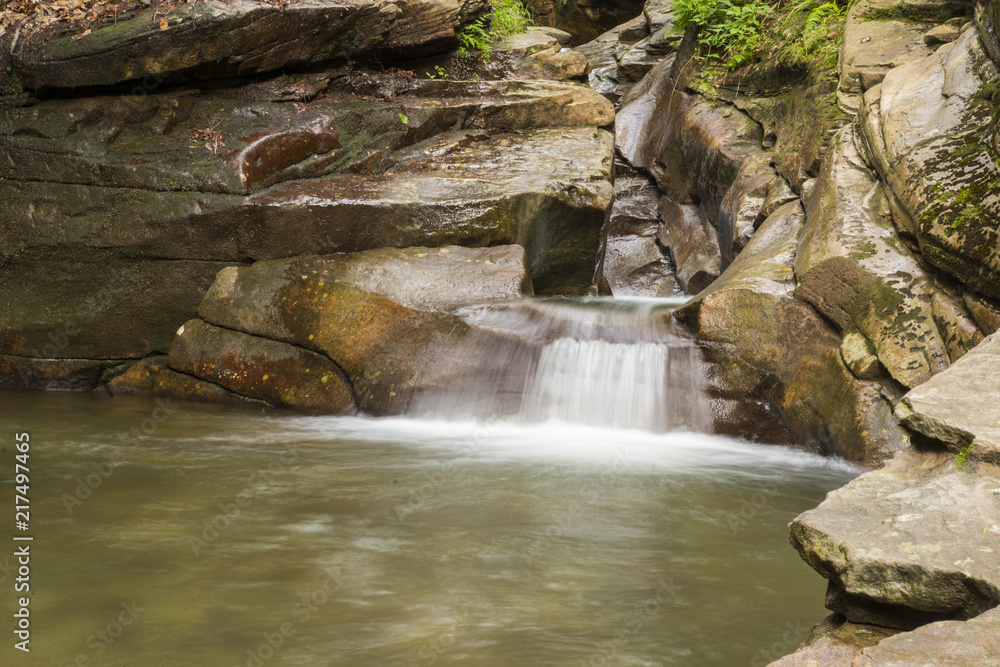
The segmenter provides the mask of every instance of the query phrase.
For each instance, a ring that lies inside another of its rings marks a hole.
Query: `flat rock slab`
[[[209,1],[183,4],[163,16],[155,6],[116,23],[103,26],[83,35],[68,35],[51,40],[31,43],[17,50],[13,58],[13,76],[28,89],[113,85],[120,82],[154,77],[153,81],[235,77],[347,59],[371,53],[378,49],[396,52],[421,53],[429,50],[444,50],[454,44],[456,32],[487,8],[483,0],[394,0],[310,0],[294,2],[283,8],[269,2],[253,0]]]
[[[946,621],[928,624],[911,632],[899,634],[883,640],[875,646],[864,649],[861,655],[854,660],[851,667],[1000,667],[1000,610],[994,609],[968,621]]]
[[[958,453],[964,451],[967,458],[1000,465],[1000,370],[1000,334],[993,334],[969,352],[947,370],[907,393],[896,409],[896,414],[903,424],[912,430],[944,443],[949,450]]]
[[[903,455],[883,469],[862,475],[844,487],[830,493],[822,504],[796,518],[790,526],[790,539],[805,561],[830,581],[826,606],[855,622],[907,629],[938,620],[961,620],[974,617],[1000,603],[1000,474],[987,470],[956,470],[952,459],[927,455],[916,465],[906,463]]]
[[[860,656],[864,649],[876,645],[881,641],[898,633],[898,631],[877,626],[844,622],[842,616],[835,614],[814,628],[812,635],[800,649],[772,663],[767,667],[851,667],[855,659]],[[840,619],[839,625],[831,619]]]

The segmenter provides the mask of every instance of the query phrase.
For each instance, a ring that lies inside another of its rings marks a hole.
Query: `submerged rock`
[[[993,334],[956,362],[953,366],[906,394],[896,409],[896,415],[909,429],[942,443],[950,450],[972,460],[984,461],[1000,465],[1000,381],[1000,334]]]
[[[831,492],[823,503],[795,519],[790,526],[791,541],[808,563],[830,581],[826,605],[854,622],[909,629],[934,621],[969,619],[1000,604],[1000,559],[997,552],[997,537],[1000,533],[1000,477],[991,468],[957,470],[951,456],[918,453],[906,450],[884,469],[864,474],[841,489]]]

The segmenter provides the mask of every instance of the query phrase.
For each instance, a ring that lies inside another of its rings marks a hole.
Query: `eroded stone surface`
[[[965,622],[947,621],[932,623],[912,631],[896,635],[879,642],[876,646],[865,648],[850,667],[1000,667],[1000,610],[993,609]]]

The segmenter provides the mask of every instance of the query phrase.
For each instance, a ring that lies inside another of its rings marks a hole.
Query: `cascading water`
[[[459,313],[467,322],[479,328],[508,335],[510,344],[495,355],[502,372],[486,370],[477,385],[423,399],[417,412],[450,417],[478,417],[501,414],[526,424],[553,420],[602,427],[638,429],[656,432],[675,430],[704,431],[708,429],[699,349],[677,329],[670,314],[676,302],[664,299],[626,300],[604,298],[551,298],[468,308]]]

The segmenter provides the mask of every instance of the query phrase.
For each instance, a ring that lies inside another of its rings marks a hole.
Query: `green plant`
[[[482,16],[475,22],[467,27],[463,32],[459,34],[459,40],[461,45],[459,51],[466,55],[473,50],[482,52],[487,61],[491,59],[492,47],[494,39],[487,29],[488,16]]]
[[[460,51],[466,54],[473,50],[482,52],[488,61],[491,56],[492,50],[497,41],[504,37],[524,32],[529,27],[534,25],[530,10],[525,0],[493,0],[490,14],[480,17],[477,21],[465,28],[459,35]]]
[[[784,40],[781,55],[782,60],[788,64],[797,65],[807,65],[810,61],[817,60],[827,67],[836,67],[842,33],[848,5],[819,0],[801,0],[786,8],[784,17],[777,27]]]
[[[429,72],[425,72],[429,79],[440,79],[444,80],[449,78],[449,76],[442,66],[436,65],[434,69],[434,73]]]
[[[401,113],[399,113],[399,118],[402,124],[407,125],[409,125],[409,119],[405,114]]]
[[[708,48],[708,57],[714,56],[722,59],[730,70],[743,66],[752,60],[764,38],[764,25],[774,12],[771,6],[759,0],[675,0],[674,6],[675,12],[674,27],[684,30],[693,25],[698,27],[700,42]]]
[[[960,450],[955,459],[955,465],[957,469],[961,469],[966,466],[971,452],[972,442],[966,442]]]

